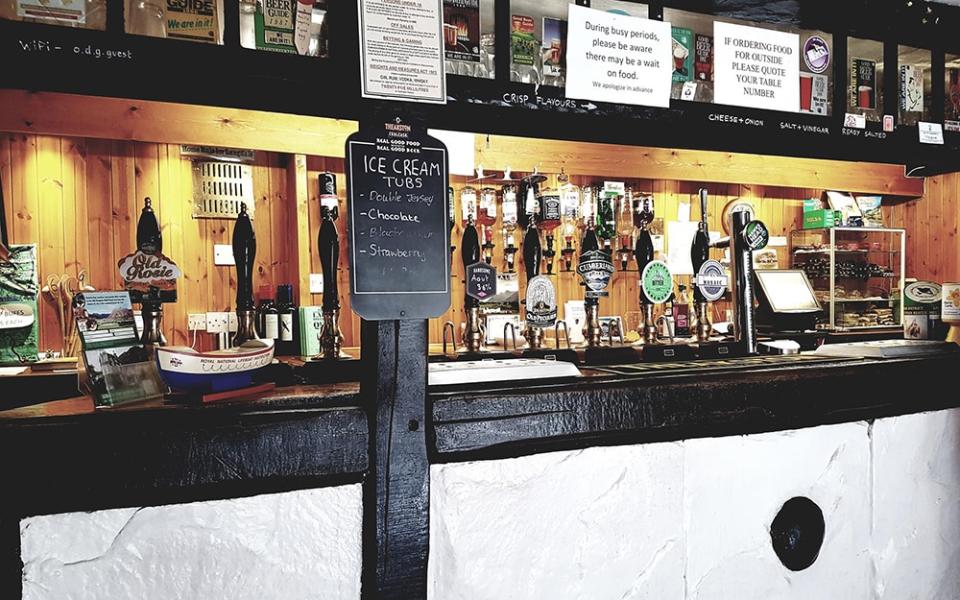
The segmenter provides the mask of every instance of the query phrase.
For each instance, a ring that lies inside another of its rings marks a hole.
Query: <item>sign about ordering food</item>
[[[669,107],[672,72],[671,43],[671,27],[669,23],[605,12],[571,4],[568,13],[566,94],[568,98],[662,107]]]
[[[799,79],[799,36],[795,34],[721,22],[715,22],[714,26],[715,62],[715,102],[719,104],[792,112],[798,112],[800,108]]]

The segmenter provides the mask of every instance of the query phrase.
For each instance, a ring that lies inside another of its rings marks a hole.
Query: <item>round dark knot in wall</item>
[[[771,543],[776,554],[784,566],[793,571],[798,571],[808,568],[816,561],[824,539],[825,525],[822,511],[816,503],[805,497],[795,497],[785,502],[771,524],[770,529]]]

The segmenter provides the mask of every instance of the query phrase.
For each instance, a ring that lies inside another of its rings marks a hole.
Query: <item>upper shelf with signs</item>
[[[679,0],[643,3],[617,0],[565,0],[443,0],[440,30],[445,57],[447,105],[431,107],[409,105],[436,126],[499,133],[650,145],[931,164],[960,151],[960,61],[960,45],[947,32],[960,24],[960,9],[938,5],[933,14],[939,25],[925,24],[908,8],[874,0],[857,0],[827,9],[825,0],[800,0],[787,8],[748,0],[728,0],[713,15],[689,10],[704,3]],[[360,100],[359,24],[355,2],[299,4],[294,0],[208,0],[190,5],[148,0],[90,0],[77,9],[60,0],[3,0],[0,4],[0,56],[23,68],[8,75],[4,86],[242,107],[358,119],[371,104]],[[922,122],[944,127],[947,146],[919,145],[917,125]],[[620,32],[631,17],[664,22],[631,26],[647,33],[641,38],[620,37],[602,24],[611,16]],[[654,56],[669,57],[665,69],[637,69]],[[629,88],[653,88],[658,101],[639,100]],[[569,15],[590,9],[595,23],[589,29]],[[670,35],[650,37],[658,27]]]

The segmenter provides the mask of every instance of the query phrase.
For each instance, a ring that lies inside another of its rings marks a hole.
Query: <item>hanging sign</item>
[[[771,110],[798,112],[800,108],[799,36],[795,34],[721,22],[714,22],[715,87],[715,103]]]
[[[482,301],[497,294],[497,273],[496,268],[482,261],[466,266],[466,295],[477,300]]]
[[[606,289],[615,270],[610,257],[607,253],[599,250],[591,250],[582,253],[577,267],[577,271],[581,278],[586,289],[585,298],[600,298],[608,295]]]
[[[393,0],[360,0],[358,6],[361,80],[362,97],[431,103],[446,103],[446,80],[444,67],[443,16],[442,0],[406,0],[400,3]]]
[[[539,275],[530,279],[527,289],[526,300],[525,319],[530,324],[542,328],[548,328],[556,325],[557,315],[556,293],[552,282],[548,276]]]
[[[667,301],[670,297],[673,291],[673,282],[670,270],[666,263],[662,261],[656,260],[647,264],[644,268],[641,275],[641,285],[644,294],[651,303],[656,304],[661,304]]]
[[[671,27],[669,23],[622,15],[583,7],[570,3],[568,11],[566,97],[571,98],[628,104],[664,107],[669,106],[673,66],[671,50]]]
[[[397,117],[386,122],[365,127],[348,138],[346,146],[347,189],[350,229],[349,247],[351,260],[350,285],[352,309],[367,320],[430,318],[441,315],[450,306],[450,254],[448,208],[448,174],[447,151],[440,141],[427,135],[424,129],[410,125]]]

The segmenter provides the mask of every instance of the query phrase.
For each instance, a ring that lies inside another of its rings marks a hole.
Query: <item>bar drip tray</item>
[[[798,354],[796,355],[783,355],[753,356],[723,359],[669,362],[653,362],[622,365],[615,365],[591,368],[595,370],[620,375],[671,375],[687,373],[706,372],[763,368],[772,368],[822,363],[832,363],[846,361],[851,359],[809,354]]]

